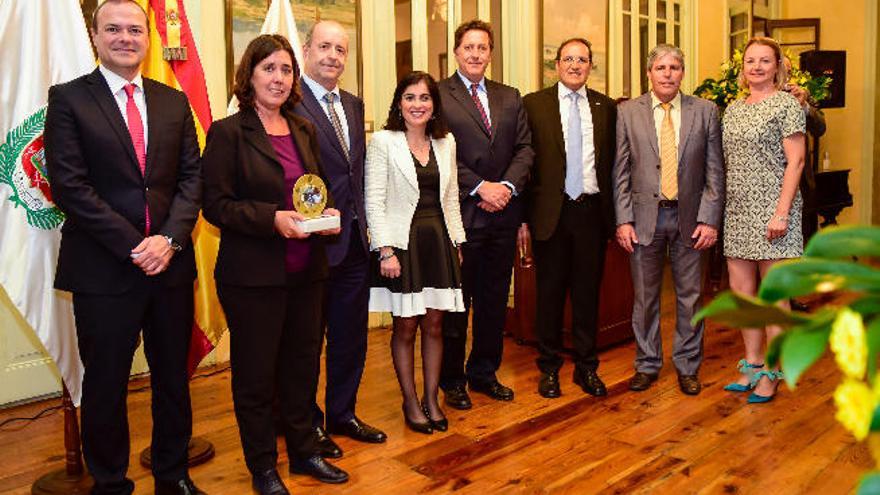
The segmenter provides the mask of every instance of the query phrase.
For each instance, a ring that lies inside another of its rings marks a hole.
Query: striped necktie
[[[340,145],[345,156],[346,160],[350,162],[350,154],[348,146],[343,133],[341,122],[335,108],[334,101],[335,103],[336,94],[332,92],[327,92],[323,98],[328,106],[330,119]]]

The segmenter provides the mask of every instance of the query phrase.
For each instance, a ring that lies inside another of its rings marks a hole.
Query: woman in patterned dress
[[[394,366],[403,398],[403,412],[406,425],[412,430],[427,434],[448,429],[448,422],[437,401],[443,342],[440,328],[445,311],[464,311],[458,247],[466,239],[459,206],[455,140],[442,117],[438,85],[428,73],[412,72],[401,79],[395,91],[385,128],[374,134],[368,148],[365,169],[365,205],[372,249],[379,252],[369,303],[370,311],[391,311],[393,318],[391,349]],[[422,402],[418,399],[414,377],[414,345],[417,328],[421,328],[421,348],[424,383]]]
[[[771,38],[755,37],[748,42],[744,51],[740,85],[748,89],[748,96],[732,103],[725,112],[723,120],[723,143],[727,172],[727,190],[724,227],[724,253],[727,258],[730,286],[733,291],[752,296],[756,294],[760,279],[779,260],[800,257],[803,250],[801,223],[802,200],[798,186],[804,162],[805,144],[805,115],[796,99],[785,90],[788,77],[779,45]],[[779,326],[768,326],[764,329],[742,328],[746,358],[740,361],[741,375],[737,381],[726,386],[726,390],[738,392],[752,391],[748,402],[756,403],[772,401],[779,380],[783,378],[781,371],[764,369],[764,339],[770,341],[782,331]]]

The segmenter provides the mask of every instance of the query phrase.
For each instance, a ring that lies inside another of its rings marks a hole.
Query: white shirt
[[[582,86],[577,92],[581,96],[577,99],[581,123],[582,143],[582,152],[584,179],[584,194],[598,194],[599,190],[595,162],[595,147],[593,135],[593,121],[589,103],[587,97],[586,86]],[[572,101],[569,95],[574,92],[560,82],[558,86],[559,109],[564,140],[566,144],[569,138],[568,133],[568,120]]]
[[[477,96],[484,109],[490,127],[492,126],[492,122],[487,93],[485,76],[478,82],[477,92]],[[461,79],[467,90],[470,96],[471,91],[471,85],[474,83],[457,70],[456,72]]]
[[[141,116],[144,134],[144,142],[145,150],[148,143],[148,120],[143,85],[142,75],[139,73],[130,81],[104,67],[103,65],[99,65],[99,70],[105,79],[116,102],[126,126],[128,126],[128,119],[126,110],[128,98],[124,88],[129,83],[134,84],[136,87],[133,93],[133,98]]]
[[[350,149],[350,141],[349,130],[345,113],[344,108],[341,102],[341,95],[338,85],[331,90],[328,90],[324,87],[303,73],[302,80],[308,85],[331,124],[332,122],[329,111],[329,103],[324,100],[325,95],[332,92],[335,96],[333,106],[339,119],[342,130],[343,136],[345,140],[346,148]]]
[[[681,94],[680,92],[669,102],[671,105],[670,112],[674,130],[676,147],[677,147],[680,140],[681,110]],[[665,117],[665,111],[661,106],[661,102],[652,91],[651,94],[654,123],[657,137],[658,151],[661,140],[661,134],[662,124]]]

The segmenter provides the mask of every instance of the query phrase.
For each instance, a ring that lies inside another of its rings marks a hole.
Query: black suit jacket
[[[130,259],[131,250],[144,239],[145,201],[149,206],[152,234],[168,235],[184,247],[184,251],[174,254],[167,270],[156,277],[167,285],[192,283],[196,273],[190,235],[196,221],[201,202],[202,185],[199,164],[199,150],[189,102],[182,92],[147,78],[143,79],[148,125],[145,176],[141,174],[128,129],[103,75],[97,70],[64,84],[50,87],[44,139],[53,199],[68,217],[63,227],[55,284],[58,289],[91,294],[118,294],[126,291],[138,280],[147,276]]]
[[[324,111],[325,104],[318,102],[308,85],[301,78],[300,83],[304,100],[295,107],[295,113],[315,124],[321,165],[328,181],[328,187],[333,198],[337,209],[341,211],[341,231],[339,235],[325,241],[326,250],[329,266],[336,266],[344,260],[350,245],[352,212],[357,214],[359,228],[359,235],[364,252],[368,251],[366,217],[364,205],[364,166],[365,154],[364,105],[362,100],[348,92],[340,90],[341,100],[347,122],[350,146],[350,162],[345,156],[332,124]]]
[[[215,271],[215,279],[220,283],[241,286],[284,286],[287,278],[285,269],[286,239],[276,232],[274,225],[275,211],[287,209],[286,196],[292,193],[285,185],[284,170],[256,113],[252,109],[246,108],[233,115],[213,123],[209,132],[202,162],[205,184],[204,217],[221,230],[221,239]],[[288,124],[297,150],[306,172],[325,177],[318,161],[319,152],[314,126],[297,115],[288,115]],[[310,238],[309,277],[315,281],[327,277],[327,265],[322,236],[313,234]]]
[[[556,229],[565,196],[564,185],[566,170],[565,145],[559,108],[558,85],[554,85],[523,97],[532,136],[532,144],[536,154],[531,183],[527,193],[528,203],[527,217],[532,234],[537,240],[547,240]],[[616,144],[616,111],[615,102],[603,94],[587,88],[587,97],[592,115],[595,162],[605,236],[610,236],[615,230],[612,178]]]
[[[478,110],[459,75],[455,73],[450,77],[439,82],[442,112],[456,140],[457,148],[458,175],[463,223],[466,229],[487,227],[516,228],[523,219],[523,198],[534,154],[531,147],[531,138],[521,97],[517,89],[486,79],[486,86],[492,130],[491,137],[485,128]],[[514,185],[518,195],[513,197],[504,210],[496,213],[488,213],[477,206],[480,199],[478,195],[469,195],[482,180],[495,182],[507,181]]]

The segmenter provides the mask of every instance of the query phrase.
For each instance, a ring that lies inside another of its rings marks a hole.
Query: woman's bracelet
[[[379,258],[379,262],[381,262],[389,259],[396,256],[394,252],[392,251],[386,254],[380,254],[378,260]]]
[[[782,221],[787,222],[789,219],[789,215],[774,215],[772,219],[778,221]]]

